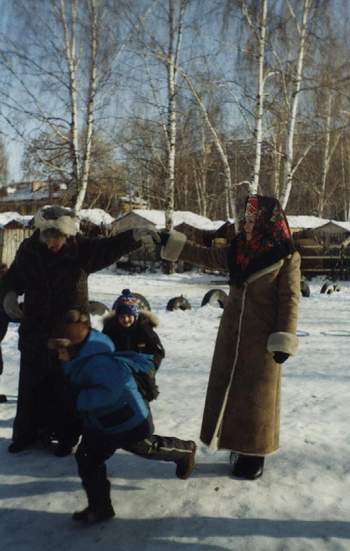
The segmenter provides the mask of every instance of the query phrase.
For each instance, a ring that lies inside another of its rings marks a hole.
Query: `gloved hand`
[[[5,312],[10,319],[14,321],[22,319],[23,314],[22,310],[19,305],[18,300],[18,296],[15,291],[10,291],[5,294],[3,301],[3,307]]]
[[[140,244],[144,246],[146,250],[149,254],[154,254],[160,245],[161,239],[159,234],[157,231],[150,228],[135,228],[133,231],[133,240],[142,242]]]
[[[279,351],[275,351],[277,352],[274,352],[273,357],[276,363],[281,364],[285,362],[289,357],[289,354],[284,352]]]

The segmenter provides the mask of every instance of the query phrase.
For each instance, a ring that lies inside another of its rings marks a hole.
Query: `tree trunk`
[[[204,119],[213,137],[213,141],[223,165],[224,177],[225,202],[226,208],[226,218],[234,218],[236,224],[237,220],[235,200],[233,195],[231,171],[227,156],[223,146],[214,126],[212,124],[209,118],[207,109],[202,99],[195,88],[189,76],[182,70],[181,71],[182,75],[193,95],[197,103],[201,110]]]
[[[71,19],[72,17],[71,32],[69,29],[65,11],[65,0],[61,0],[60,7],[60,13],[64,36],[64,47],[66,60],[68,69],[69,81],[70,113],[70,148],[71,154],[73,187],[76,193],[79,186],[81,174],[81,168],[79,152],[78,123],[77,87],[76,72],[77,63],[76,56],[76,35],[77,13],[77,0],[71,0]]]
[[[296,74],[294,86],[294,90],[292,96],[292,102],[289,119],[285,151],[284,178],[282,194],[280,200],[283,208],[285,209],[287,205],[292,187],[293,169],[294,143],[294,138],[300,93],[303,74],[305,50],[305,46],[310,8],[311,4],[311,0],[304,0],[304,6],[302,24],[300,31],[299,44],[299,49]]]
[[[96,0],[89,0],[90,36],[90,71],[89,80],[88,101],[86,111],[86,122],[85,126],[86,130],[85,134],[84,155],[83,159],[81,179],[75,205],[75,210],[79,210],[82,208],[87,189],[90,167],[91,151],[94,126],[94,115],[95,101],[97,86],[97,65],[98,29]]]
[[[263,138],[263,124],[264,102],[264,93],[265,77],[264,72],[266,28],[266,24],[268,4],[268,0],[263,0],[260,16],[258,36],[258,79],[256,101],[256,105],[255,126],[254,135],[256,143],[256,153],[255,158],[253,180],[250,186],[250,193],[254,194],[258,193],[261,162],[261,153]]]
[[[330,161],[329,155],[330,145],[330,133],[331,119],[332,101],[332,97],[330,92],[329,94],[327,104],[326,118],[325,141],[323,154],[322,165],[321,180],[321,184],[319,202],[319,207],[318,212],[320,217],[322,218],[324,213],[326,190],[326,185],[327,177]]]

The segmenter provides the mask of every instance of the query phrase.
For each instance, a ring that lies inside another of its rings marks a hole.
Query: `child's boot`
[[[176,465],[177,465],[176,470],[176,476],[181,479],[185,480],[190,476],[193,470],[195,464],[196,444],[192,441],[188,441],[188,448],[190,449],[184,451],[183,456],[179,459],[175,461]]]
[[[93,524],[105,521],[114,517],[116,515],[112,505],[110,497],[110,483],[108,480],[102,481],[97,479],[83,482],[83,485],[88,497],[88,506],[81,511],[76,512],[72,515],[73,520],[86,524]]]

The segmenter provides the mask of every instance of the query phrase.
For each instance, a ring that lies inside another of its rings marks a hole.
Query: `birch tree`
[[[126,1],[122,0],[115,4],[106,0],[33,0],[30,5],[22,0],[14,0],[14,13],[25,27],[25,32],[16,36],[2,36],[0,51],[0,64],[8,79],[7,90],[4,76],[0,81],[0,100],[4,108],[1,113],[11,128],[28,147],[32,144],[33,134],[52,136],[54,147],[60,142],[65,154],[68,148],[70,166],[66,165],[66,172],[61,171],[62,180],[69,186],[72,206],[78,210],[82,207],[88,186],[93,142],[96,130],[106,133],[112,117],[108,116],[110,97],[118,89],[117,74],[118,62],[133,34],[138,30],[141,21],[156,4],[156,0],[146,3],[135,0],[132,6]]]
[[[168,0],[168,23],[169,39],[166,64],[167,74],[168,103],[167,126],[167,156],[168,160],[166,190],[165,221],[166,228],[170,230],[173,228],[173,220],[175,189],[175,172],[176,150],[176,135],[177,131],[176,127],[177,115],[177,86],[179,57],[181,45],[183,28],[183,20],[187,4],[187,0]]]
[[[259,184],[261,164],[262,145],[264,137],[263,132],[264,101],[266,80],[273,74],[266,67],[265,62],[266,32],[268,13],[268,0],[260,0],[258,4],[254,3],[254,10],[253,11],[245,0],[240,0],[238,3],[239,7],[256,44],[256,68],[252,68],[257,71],[256,84],[255,111],[254,122],[254,131],[253,131],[255,146],[255,158],[252,178],[249,187],[249,193],[256,194],[259,190]],[[256,12],[256,20],[252,11]]]
[[[213,143],[217,151],[223,167],[224,175],[225,204],[226,206],[226,217],[228,218],[232,217],[237,224],[237,215],[232,182],[231,169],[224,143],[222,141],[215,127],[212,123],[204,101],[189,75],[183,70],[180,71],[191,92],[202,114],[204,121],[208,128],[213,140]]]
[[[298,53],[296,63],[296,68],[295,77],[293,80],[293,88],[289,105],[289,115],[284,157],[284,170],[283,185],[280,200],[283,208],[286,208],[292,188],[293,176],[294,144],[295,131],[300,97],[303,78],[304,62],[309,19],[312,0],[303,0],[303,11],[301,24],[297,21],[297,16],[291,4],[288,0],[287,4],[291,15],[294,19],[299,39],[298,44]]]

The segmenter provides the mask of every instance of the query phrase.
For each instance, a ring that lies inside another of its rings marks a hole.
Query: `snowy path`
[[[267,460],[263,478],[254,482],[233,480],[229,477],[228,452],[209,454],[204,446],[199,445],[198,462],[193,475],[187,482],[175,479],[173,465],[146,461],[123,452],[117,453],[108,463],[117,517],[114,521],[86,529],[72,525],[71,512],[85,505],[73,457],[57,458],[42,450],[30,450],[16,456],[7,453],[15,407],[18,370],[18,359],[16,325],[11,326],[3,345],[5,371],[0,380],[0,390],[10,397],[8,404],[0,405],[0,549],[44,551],[91,551],[96,549],[130,551],[202,551],[231,550],[260,551],[350,550],[350,337],[326,336],[322,332],[350,330],[350,285],[330,296],[319,294],[320,284],[312,284],[312,297],[301,301],[299,330],[310,334],[301,338],[299,355],[285,363],[283,380],[281,450]],[[209,288],[225,286],[211,283],[215,277],[185,274],[168,277],[160,275],[115,276],[110,272],[94,275],[90,281],[90,297],[110,305],[122,288],[127,287],[146,296],[160,319],[159,333],[167,351],[159,376],[160,396],[152,408],[158,432],[198,440],[203,403],[220,311],[210,306],[200,308],[201,299]],[[165,312],[167,300],[183,293],[192,303],[192,311]]]

